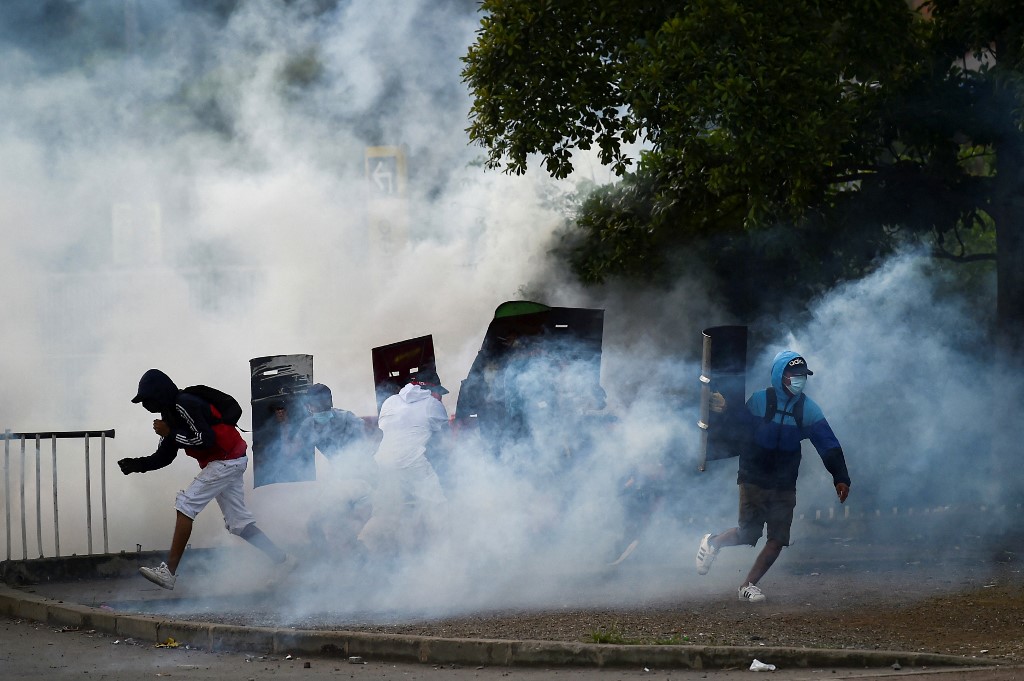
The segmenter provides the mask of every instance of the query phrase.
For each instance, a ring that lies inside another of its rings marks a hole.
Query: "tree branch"
[[[996,253],[984,253],[964,255],[957,255],[936,247],[932,252],[933,257],[960,263],[967,263],[983,261],[996,261]]]

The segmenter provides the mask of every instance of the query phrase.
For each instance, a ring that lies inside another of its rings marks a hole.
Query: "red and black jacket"
[[[167,375],[157,370],[149,370],[140,383],[139,396],[168,407],[161,409],[161,419],[167,423],[171,430],[169,435],[161,439],[157,449],[152,455],[133,459],[135,472],[145,472],[165,467],[173,461],[180,449],[184,449],[185,453],[198,461],[201,468],[205,468],[211,461],[235,459],[246,455],[247,444],[234,426],[220,421],[220,414],[215,406],[195,395],[180,391]]]

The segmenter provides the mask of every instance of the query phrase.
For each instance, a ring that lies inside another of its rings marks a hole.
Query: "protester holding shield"
[[[803,357],[787,349],[773,359],[770,388],[753,393],[746,403],[746,408],[729,415],[735,427],[744,429],[751,436],[739,451],[739,521],[737,526],[716,534],[708,532],[701,540],[696,559],[699,575],[708,572],[720,548],[744,544],[755,546],[767,527],[767,541],[738,591],[740,601],[764,602],[765,596],[757,585],[790,541],[790,531],[796,500],[796,485],[801,457],[801,441],[809,439],[831,475],[840,503],[845,502],[851,482],[842,448],[819,406],[804,393],[807,377],[813,375]],[[720,413],[726,412],[729,406],[721,395],[712,395],[711,410]]]
[[[359,533],[371,515],[372,486],[376,478],[376,465],[372,457],[377,439],[364,421],[352,412],[334,407],[332,392],[328,386],[318,383],[310,387],[304,399],[308,416],[301,424],[292,441],[293,448],[316,447],[331,465],[320,478],[318,503],[307,524],[307,532],[319,551],[329,551],[338,556],[352,557],[361,555],[363,550],[358,541]]]
[[[427,457],[432,438],[448,430],[448,414],[440,399],[449,391],[442,386],[435,369],[430,368],[419,371],[407,385],[383,402],[378,421],[383,436],[374,457],[378,467],[378,484],[374,494],[373,514],[359,538],[379,557],[391,557],[404,550],[422,547],[438,537],[446,521],[447,499],[435,470]]]

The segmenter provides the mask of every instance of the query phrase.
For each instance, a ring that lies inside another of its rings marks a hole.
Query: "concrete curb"
[[[238,626],[211,623],[178,621],[154,616],[121,614],[107,609],[67,603],[0,585],[0,614],[55,625],[91,629],[112,635],[156,643],[172,638],[177,642],[210,651],[329,657],[358,657],[422,663],[491,666],[597,667],[680,669],[746,669],[755,658],[783,669],[819,667],[880,668],[898,663],[903,667],[958,667],[999,666],[1001,661],[938,654],[875,650],[762,647],[638,645],[594,644],[532,640],[464,639],[343,631],[330,631]]]

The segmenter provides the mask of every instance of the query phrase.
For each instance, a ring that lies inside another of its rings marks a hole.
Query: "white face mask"
[[[312,415],[314,422],[320,424],[324,424],[329,422],[333,417],[333,413],[331,409],[323,411],[314,413]]]
[[[801,394],[806,384],[807,376],[805,375],[794,375],[789,377],[789,383],[788,390],[793,396],[797,396]]]

